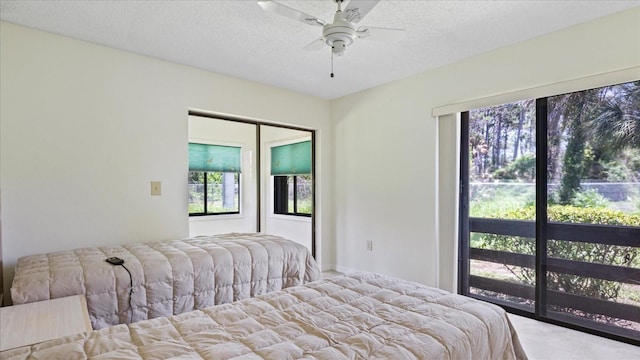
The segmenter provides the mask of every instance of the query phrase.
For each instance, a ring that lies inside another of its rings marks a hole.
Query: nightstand
[[[92,330],[87,309],[86,301],[84,295],[76,295],[68,297],[4,307],[0,308],[0,351],[33,344],[60,337],[85,332]]]

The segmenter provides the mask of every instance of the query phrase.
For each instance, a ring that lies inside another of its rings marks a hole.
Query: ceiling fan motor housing
[[[331,24],[326,24],[323,28],[323,38],[326,44],[332,47],[332,50],[335,55],[340,56],[346,52],[346,47],[352,44],[356,36],[356,29],[352,24],[344,20],[341,10],[334,15],[334,22]]]

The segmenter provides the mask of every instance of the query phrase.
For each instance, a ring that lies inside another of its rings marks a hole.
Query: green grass
[[[470,216],[475,217],[491,217],[499,213],[503,213],[523,208],[535,202],[535,194],[534,189],[529,187],[507,186],[503,188],[486,187],[486,188],[479,186],[471,197],[470,202]]]
[[[215,204],[214,203],[213,208],[210,203],[207,210],[209,214],[221,213],[226,212],[231,212],[235,211],[238,207],[236,202],[236,208],[234,209],[226,209],[220,204]],[[188,210],[189,210],[189,214],[196,213],[196,214],[200,214],[204,212],[204,208],[203,204],[199,203],[189,203]]]
[[[312,208],[311,199],[309,198],[299,201],[298,200],[298,204],[297,213],[302,214],[311,214],[312,212]],[[293,209],[293,200],[289,201],[288,209]]]
[[[200,213],[204,212],[204,208],[203,205],[199,204],[190,203],[188,209],[190,214],[193,213]]]

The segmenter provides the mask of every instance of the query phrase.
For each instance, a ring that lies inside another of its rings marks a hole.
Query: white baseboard
[[[321,264],[320,267],[322,272],[329,271],[336,271],[336,265],[334,264]]]
[[[336,271],[344,274],[362,272],[367,272],[365,271],[356,269],[342,266],[334,264],[324,264],[320,267],[322,272],[329,271]]]
[[[363,271],[359,270],[342,266],[338,265],[335,266],[335,271],[337,271],[345,274],[352,273],[361,272]]]

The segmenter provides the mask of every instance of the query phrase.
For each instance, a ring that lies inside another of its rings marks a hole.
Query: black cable
[[[130,280],[130,284],[129,301],[128,301],[130,312],[130,323],[134,322],[133,321],[133,309],[131,304],[132,302],[133,287],[132,276],[131,272],[130,272],[124,264],[120,264],[127,272],[129,274]]]
[[[120,258],[116,257],[110,257],[106,259],[105,260],[105,261],[112,265],[116,266],[119,265],[123,267],[127,272],[129,275],[130,280],[130,284],[129,301],[128,299],[130,314],[130,321],[128,322],[132,323],[133,321],[132,294],[133,296],[133,286],[132,275],[128,268],[124,266],[124,260]],[[116,289],[116,299],[117,297],[117,287]]]

